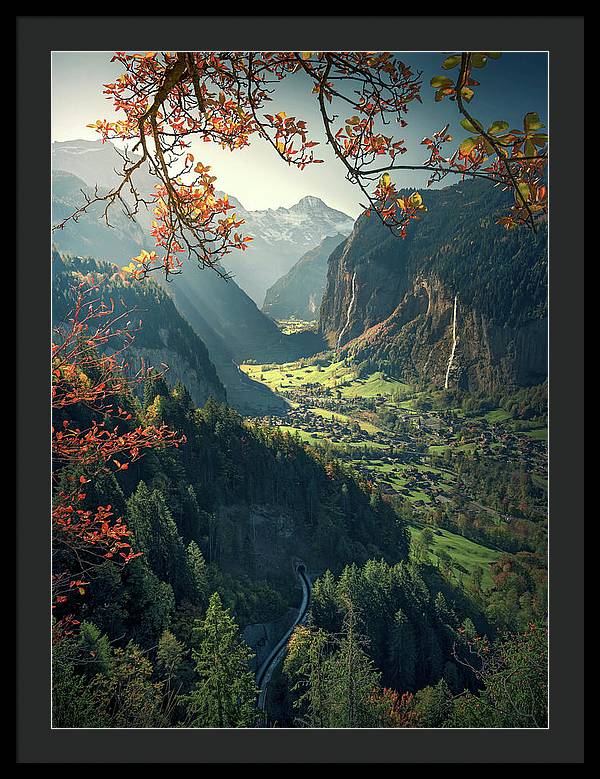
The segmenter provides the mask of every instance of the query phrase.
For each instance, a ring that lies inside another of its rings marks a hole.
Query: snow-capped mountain
[[[283,403],[261,384],[251,381],[236,365],[248,357],[260,361],[286,361],[318,351],[323,343],[313,333],[283,335],[273,320],[260,311],[254,302],[235,281],[227,282],[210,271],[201,271],[192,265],[185,272],[168,283],[157,274],[156,279],[172,298],[176,306],[208,348],[210,357],[226,390],[229,403],[244,413],[260,414],[277,412]],[[52,211],[54,225],[65,218],[84,202],[84,193],[91,195],[96,184],[100,189],[115,185],[122,162],[112,144],[79,140],[53,144]],[[87,214],[52,234],[57,250],[67,253],[125,264],[143,248],[152,249],[153,243],[149,230],[150,214],[141,208],[136,221],[128,220],[116,206],[110,214],[111,228],[102,219],[102,205],[94,205]],[[140,169],[136,183],[141,192],[149,192],[156,181]],[[252,213],[244,211],[244,216],[250,218]]]
[[[307,196],[291,207],[253,211],[246,209],[235,197],[229,196],[230,201],[235,207],[236,213],[246,221],[240,232],[254,239],[245,252],[233,252],[225,258],[224,265],[232,273],[237,284],[261,307],[268,288],[286,273],[305,253],[318,245],[326,237],[338,234],[350,235],[355,221],[344,213],[332,208],[317,197]],[[122,169],[123,162],[112,142],[77,140],[52,143],[52,171],[65,171],[81,179],[90,187],[97,185],[101,189],[112,186],[118,181],[118,171]],[[136,186],[144,195],[152,192],[156,181],[146,170],[140,169],[133,175]],[[149,225],[151,214],[141,209],[136,220],[145,229]]]
[[[241,231],[254,239],[245,253],[230,253],[223,263],[234,276],[237,283],[261,306],[268,288],[288,272],[293,265],[308,251],[322,242],[325,237],[341,234],[348,235],[352,231],[354,220],[346,214],[332,208],[317,197],[307,196],[291,207],[254,211],[246,210],[240,202],[230,197],[236,213],[246,221]]]

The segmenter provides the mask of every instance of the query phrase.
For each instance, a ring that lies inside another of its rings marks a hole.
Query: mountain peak
[[[324,207],[328,208],[327,204],[322,200],[315,196],[308,195],[300,199],[300,201],[295,205],[291,207],[294,208],[300,207],[306,208],[319,208]]]

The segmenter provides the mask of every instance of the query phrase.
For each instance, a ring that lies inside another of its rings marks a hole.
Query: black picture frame
[[[17,582],[17,763],[558,763],[583,762],[583,245],[583,16],[509,17],[334,17],[17,16],[16,20],[17,140]],[[549,51],[551,156],[550,281],[550,727],[543,730],[360,730],[356,731],[262,730],[50,730],[50,658],[48,593],[50,577],[50,411],[48,402],[50,317],[50,55],[53,50],[145,50],[150,49],[307,49]]]

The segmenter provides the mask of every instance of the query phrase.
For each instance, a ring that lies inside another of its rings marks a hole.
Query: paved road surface
[[[258,698],[258,706],[261,710],[265,710],[267,691],[273,672],[284,656],[288,641],[295,627],[303,622],[307,614],[310,601],[310,596],[311,588],[310,581],[306,573],[304,564],[300,563],[296,568],[296,572],[301,582],[303,591],[302,600],[296,617],[293,623],[265,660],[259,669],[256,676],[256,682],[260,690]]]

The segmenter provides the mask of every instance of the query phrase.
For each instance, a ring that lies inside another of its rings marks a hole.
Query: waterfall
[[[342,338],[349,326],[352,309],[355,301],[356,291],[356,270],[352,277],[352,290],[351,299],[347,311],[346,322],[338,337],[337,348],[339,349],[341,345]]]
[[[452,346],[446,372],[444,389],[448,389],[448,385],[450,372],[453,364],[456,348],[457,343],[456,328],[457,306],[457,297],[456,295],[454,301],[453,324],[453,335]]]

